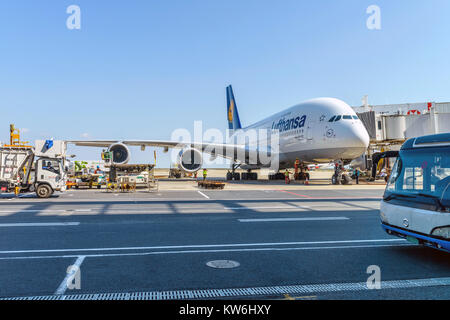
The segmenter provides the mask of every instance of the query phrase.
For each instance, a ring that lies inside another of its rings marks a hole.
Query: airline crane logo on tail
[[[235,100],[231,99],[229,108],[228,113],[228,118],[229,122],[232,122],[233,120],[233,115],[234,105],[234,101]]]

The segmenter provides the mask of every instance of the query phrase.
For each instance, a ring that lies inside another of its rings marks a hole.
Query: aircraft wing
[[[220,156],[228,159],[244,161],[250,157],[256,159],[257,158],[258,149],[250,149],[244,145],[233,144],[215,143],[182,142],[158,140],[95,140],[91,141],[85,140],[80,140],[76,141],[66,141],[77,146],[100,147],[107,148],[114,144],[119,143],[129,146],[141,146],[160,147],[168,149],[171,148],[194,148],[213,156]]]
[[[73,144],[77,146],[99,147],[104,147],[106,148],[112,145],[113,144],[121,142],[118,140],[100,140],[94,141],[82,140],[76,141],[78,140],[74,140],[72,141],[66,141],[66,143]]]

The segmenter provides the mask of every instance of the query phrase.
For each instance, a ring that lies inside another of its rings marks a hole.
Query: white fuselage
[[[301,103],[285,110],[234,133],[233,137],[238,138],[252,130],[264,129],[274,134],[275,132],[279,134],[279,144],[277,149],[279,156],[279,168],[292,167],[296,158],[308,163],[326,163],[336,160],[350,160],[361,156],[366,150],[369,144],[369,136],[363,124],[349,105],[340,100],[332,98],[318,98]],[[261,137],[248,143],[249,148],[258,146],[261,142]],[[275,150],[274,146],[270,146],[272,150]],[[334,121],[329,122],[334,117]]]

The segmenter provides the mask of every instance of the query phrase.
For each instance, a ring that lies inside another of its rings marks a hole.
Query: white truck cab
[[[58,140],[35,140],[35,147],[11,146],[4,146],[0,147],[0,192],[13,192],[17,193],[32,192],[36,192],[37,196],[41,198],[48,198],[56,191],[66,191],[67,172],[65,164],[66,162],[66,142]]]

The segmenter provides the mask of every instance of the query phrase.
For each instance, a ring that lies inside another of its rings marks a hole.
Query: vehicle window
[[[59,174],[60,172],[59,167],[59,163],[58,161],[44,160],[43,159],[42,165],[42,169],[48,171]]]
[[[422,168],[418,167],[406,167],[405,170],[403,181],[403,190],[418,191],[422,191],[423,189],[423,175]]]
[[[341,115],[339,115],[335,118],[335,122],[339,121],[341,119]]]
[[[333,116],[329,121],[329,122],[333,122],[335,120],[336,116]]]
[[[357,117],[359,116],[354,115],[351,117],[356,120],[360,119]]]
[[[344,114],[343,119],[347,120],[351,120],[353,118],[349,115],[345,115]]]
[[[426,148],[400,152],[400,156],[395,163],[387,186],[386,191],[397,193],[405,193],[413,195],[418,193],[438,197],[442,197],[450,185],[450,152],[449,148]]]

